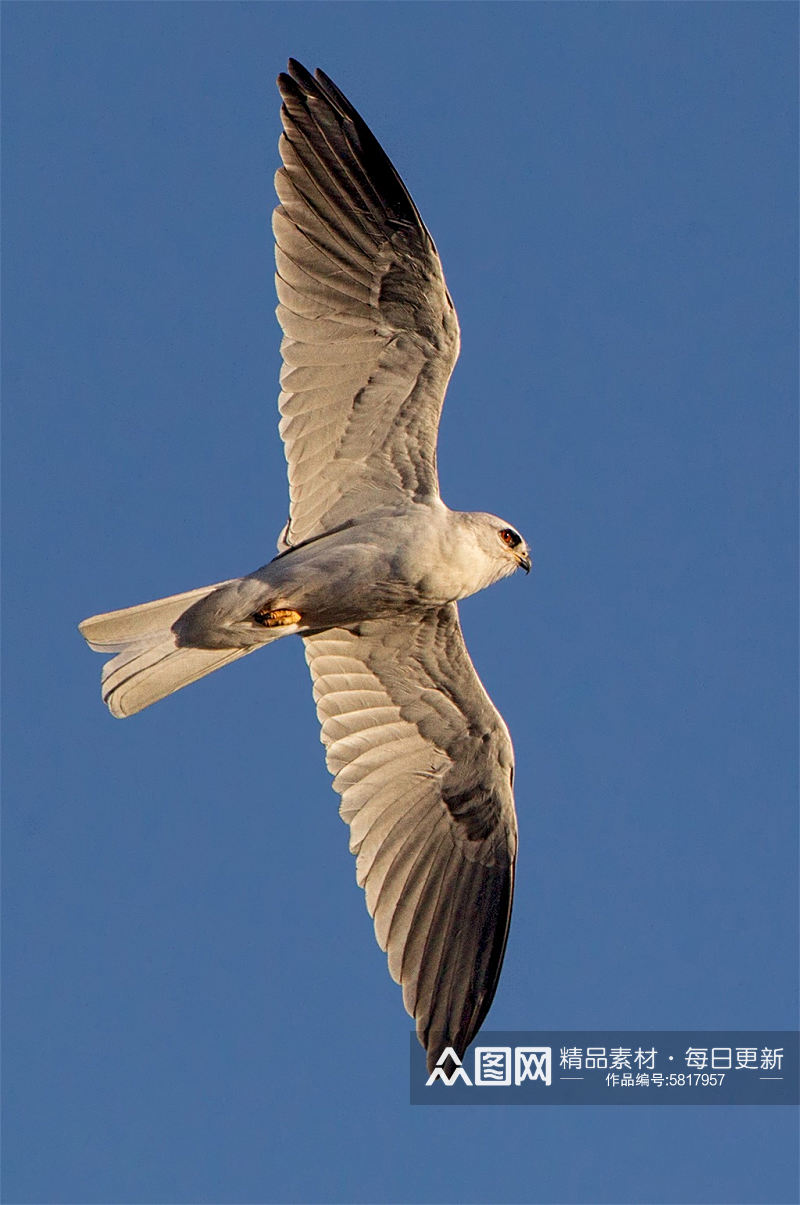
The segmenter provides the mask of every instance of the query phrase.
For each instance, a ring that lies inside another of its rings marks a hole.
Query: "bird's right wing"
[[[304,638],[328,765],[342,799],[341,813],[351,830],[351,848],[380,946],[387,952],[390,972],[403,988],[403,998],[432,1067],[443,1050],[451,1045],[460,1057],[482,1024],[493,998],[503,958],[511,911],[517,835],[512,789],[513,754],[507,729],[479,681],[463,641],[455,604],[407,617],[363,622],[356,631],[334,629]]]
[[[284,133],[279,141],[283,164],[275,178],[280,204],[274,213],[279,321],[283,329],[280,410],[290,484],[290,519],[279,546],[282,550],[337,526],[360,512],[402,500],[437,497],[436,438],[445,389],[458,353],[458,323],[435,246],[396,170],[360,116],[332,81],[319,70],[313,76],[291,59],[288,74],[279,75]]]

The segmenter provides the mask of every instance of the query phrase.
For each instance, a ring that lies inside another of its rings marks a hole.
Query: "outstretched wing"
[[[465,646],[455,604],[399,621],[384,619],[364,622],[354,631],[335,629],[304,638],[328,765],[342,799],[341,814],[350,827],[358,883],[364,888],[378,943],[387,952],[390,972],[403,988],[403,998],[432,1067],[447,1045],[461,1056],[482,1024],[493,998],[503,958],[511,911],[517,836],[512,790],[513,754],[508,730],[479,681]]]
[[[283,167],[275,174],[279,204],[272,219],[276,243],[278,317],[283,330],[280,423],[289,468],[290,519],[279,547],[285,548],[334,527],[364,510],[410,498],[437,497],[436,436],[445,390],[459,350],[458,323],[435,246],[397,172],[367,126],[340,91],[319,69],[313,76],[291,59],[288,74],[279,75],[284,133],[279,141]]]

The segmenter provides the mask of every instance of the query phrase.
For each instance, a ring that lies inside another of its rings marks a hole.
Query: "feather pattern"
[[[512,789],[513,754],[507,728],[478,680],[464,645],[455,603],[427,613],[414,628],[396,619],[366,621],[354,631],[334,629],[304,638],[329,767],[342,800],[340,813],[350,826],[351,846],[379,945],[387,952],[390,972],[402,984],[405,1006],[414,1018],[431,1067],[447,1045],[461,1055],[480,1027],[493,998],[504,953],[510,917],[517,838]]]
[[[279,322],[282,328],[281,429],[289,468],[290,519],[278,547],[295,545],[352,517],[354,496],[365,511],[402,500],[438,497],[436,439],[444,392],[459,350],[458,324],[436,249],[403,183],[375,138],[342,93],[321,71],[313,77],[292,60],[288,73],[279,76],[284,132],[279,143],[283,164],[275,177],[280,204],[274,214]]]

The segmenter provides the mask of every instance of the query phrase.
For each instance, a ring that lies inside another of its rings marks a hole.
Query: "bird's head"
[[[532,564],[530,550],[526,542],[516,529],[503,519],[488,513],[473,512],[467,516],[475,540],[484,556],[488,572],[480,588],[511,574],[517,569],[522,568],[529,574]]]

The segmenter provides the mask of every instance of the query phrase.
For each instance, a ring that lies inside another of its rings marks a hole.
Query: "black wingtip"
[[[288,74],[283,72],[278,75],[277,83],[282,95],[286,96],[286,91],[292,92],[299,88],[307,96],[323,97],[343,114],[351,117],[360,122],[362,120],[339,88],[322,69],[316,68],[313,74],[296,59],[289,57],[287,65]]]
[[[355,111],[346,96],[322,69],[316,68],[314,78],[317,84],[330,101],[340,108],[343,113],[356,118],[359,122],[363,120]]]
[[[295,93],[298,87],[304,92],[308,92],[310,86],[313,92],[314,84],[313,77],[299,61],[289,57],[287,64],[287,71],[279,73],[276,83],[283,98],[288,94]]]
[[[306,87],[311,84],[313,88],[313,78],[310,72],[297,60],[289,58],[287,65],[289,74],[296,82]]]

